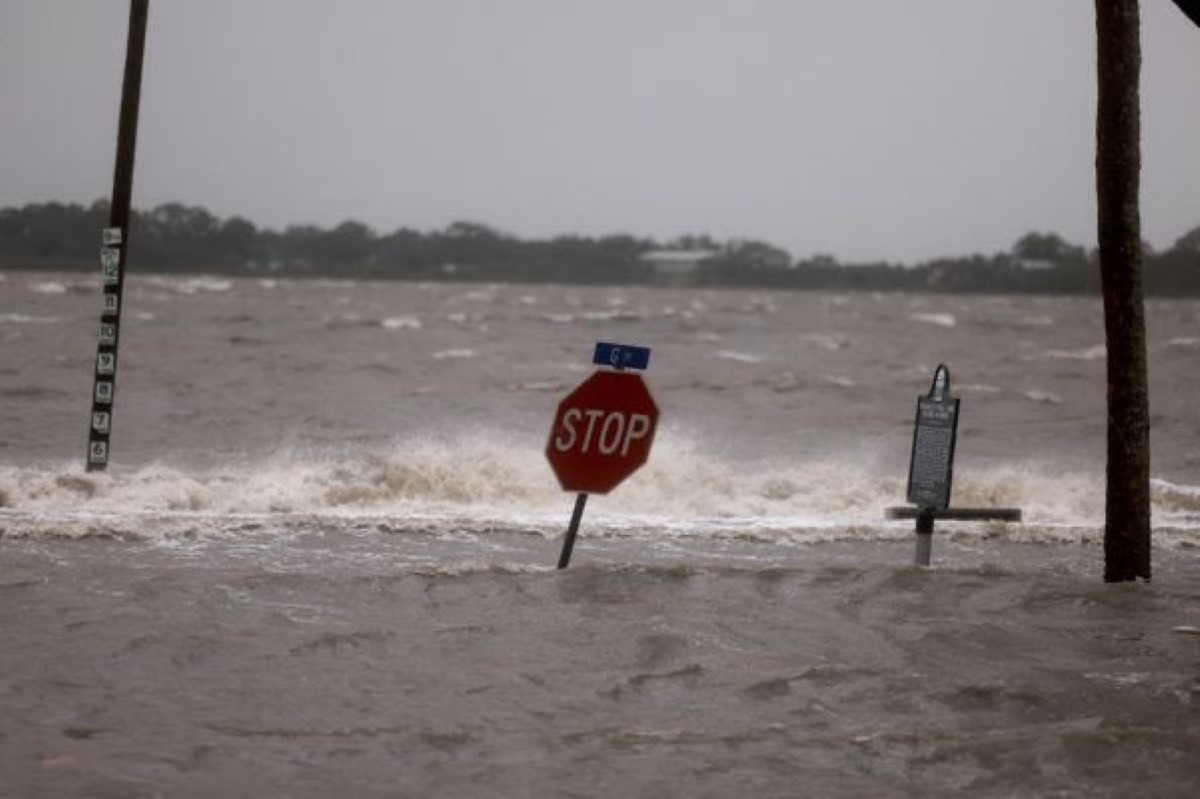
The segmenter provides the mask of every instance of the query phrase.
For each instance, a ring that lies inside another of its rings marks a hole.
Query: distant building
[[[639,257],[639,261],[653,269],[656,273],[666,276],[681,276],[688,275],[694,272],[703,264],[716,257],[720,254],[717,250],[701,249],[691,250],[655,250],[644,253]]]
[[[1042,258],[1034,258],[1018,257],[1014,260],[1018,266],[1023,269],[1032,271],[1053,269],[1062,265],[1053,260]]]

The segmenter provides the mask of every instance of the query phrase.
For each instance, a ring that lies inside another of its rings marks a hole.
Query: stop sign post
[[[624,368],[647,368],[650,350],[600,342],[596,347],[594,362],[614,369],[597,371],[587,378],[559,403],[546,448],[546,456],[564,490],[578,493],[575,506],[558,565],[559,569],[567,567],[589,493],[607,494],[647,461],[657,424],[658,409],[641,376]]]

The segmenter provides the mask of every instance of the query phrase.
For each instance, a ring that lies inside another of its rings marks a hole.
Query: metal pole
[[[86,471],[104,470],[108,464],[116,377],[120,319],[127,250],[134,161],[149,0],[131,0],[127,46],[121,101],[115,170],[108,228],[103,232],[100,256],[104,292],[99,341],[95,369]]]
[[[574,545],[588,496],[585,492],[577,495],[572,517],[569,524],[558,564],[558,569],[565,569],[569,564]]]
[[[919,566],[929,566],[931,561],[932,541],[932,535],[934,528],[934,511],[929,508],[922,508],[916,516],[916,541],[915,564]]]

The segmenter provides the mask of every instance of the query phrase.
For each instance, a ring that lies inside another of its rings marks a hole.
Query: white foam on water
[[[626,321],[636,321],[644,318],[644,314],[640,312],[623,309],[600,311],[583,311],[577,314],[576,318],[586,321],[591,322]]]
[[[458,360],[476,358],[477,354],[475,350],[463,348],[461,349],[451,349],[434,352],[431,356],[434,360],[441,360],[454,359]]]
[[[421,330],[424,326],[418,317],[410,315],[401,316],[391,317],[383,319],[381,323],[383,328],[390,330]]]
[[[948,328],[952,328],[956,326],[956,319],[953,314],[941,313],[914,313],[909,316],[914,321]]]
[[[763,362],[766,358],[755,354],[729,350],[722,350],[714,353],[713,357],[720,359],[738,363],[753,364],[758,364]]]
[[[806,384],[790,370],[785,371],[772,375],[766,379],[766,383],[772,390],[782,393],[801,390],[805,388]]]
[[[192,277],[158,276],[145,276],[142,280],[143,285],[172,291],[178,294],[187,295],[194,295],[202,292],[221,293],[229,291],[233,285],[233,280],[207,275],[200,275]]]
[[[1160,479],[1151,479],[1151,499],[1155,523],[1186,527],[1200,523],[1200,486],[1181,485]]]
[[[32,468],[0,467],[0,535],[78,536],[102,533],[149,536],[179,528],[204,534],[259,518],[286,525],[312,517],[348,522],[380,518],[403,529],[454,531],[468,527],[559,535],[573,499],[561,490],[537,443],[492,431],[473,431],[458,438],[403,440],[384,450],[348,450],[334,457],[282,451],[270,458],[197,472],[163,463],[87,475],[76,463]],[[886,474],[860,459],[731,463],[713,455],[702,443],[668,428],[660,432],[651,460],[610,495],[593,497],[588,508],[589,528],[612,536],[705,536],[806,541],[910,535],[911,523],[882,521],[885,507],[904,504],[905,474]],[[1016,540],[1081,542],[1095,540],[1103,526],[1104,477],[1026,465],[977,469],[955,478],[955,507],[1018,507],[1024,511],[1025,524],[955,524],[946,529]],[[1153,487],[1154,521],[1168,544],[1200,545],[1200,488],[1155,480]]]
[[[753,295],[745,302],[737,306],[741,311],[762,314],[774,314],[778,312],[780,308],[779,304],[775,299],[768,295]]]
[[[1104,344],[1078,350],[1052,350],[1042,353],[1040,357],[1048,359],[1091,361],[1101,360],[1105,358],[1107,350]]]
[[[852,345],[847,338],[843,336],[815,333],[797,335],[796,340],[800,342],[814,345],[822,349],[830,351],[836,351],[844,349]]]
[[[33,293],[52,295],[66,294],[68,288],[63,283],[54,281],[44,281],[42,282],[36,282],[28,284],[28,290]]]
[[[484,289],[474,290],[468,291],[458,295],[455,299],[465,302],[482,303],[490,303],[495,302],[499,287],[495,286],[490,286]]]
[[[1034,389],[1022,392],[1022,396],[1031,401],[1039,404],[1052,405],[1058,405],[1062,402],[1061,398],[1051,392]]]
[[[991,385],[978,383],[971,383],[969,384],[961,384],[955,387],[959,393],[994,394],[1001,393],[1003,389]]]
[[[567,387],[560,381],[551,380],[549,381],[528,381],[508,384],[506,388],[510,390],[538,392],[562,392]]]
[[[14,313],[0,313],[0,324],[52,324],[60,321],[60,317],[50,316],[42,316]]]

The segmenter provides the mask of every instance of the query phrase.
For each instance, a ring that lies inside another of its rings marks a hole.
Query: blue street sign
[[[648,368],[651,349],[647,348],[622,345],[605,342],[597,342],[593,358],[593,364],[612,367],[618,369],[635,369],[644,370]]]

